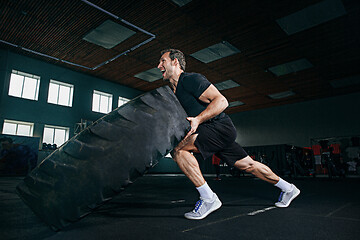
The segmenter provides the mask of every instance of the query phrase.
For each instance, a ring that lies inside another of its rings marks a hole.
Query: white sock
[[[286,181],[281,178],[279,178],[278,184],[277,182],[274,186],[278,187],[279,188],[283,191],[288,192],[292,190],[292,185]]]
[[[199,193],[201,198],[204,199],[209,199],[209,200],[213,198],[214,193],[208,185],[206,181],[202,186],[195,188],[197,189]]]

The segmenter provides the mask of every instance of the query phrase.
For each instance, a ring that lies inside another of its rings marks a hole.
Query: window
[[[48,103],[58,104],[59,105],[65,106],[72,107],[73,95],[74,86],[70,84],[65,83],[53,80],[50,80],[48,96]]]
[[[32,123],[24,122],[9,120],[4,120],[3,128],[2,133],[5,134],[13,135],[26,136],[33,136],[33,128],[34,124]]]
[[[69,139],[69,128],[64,127],[54,126],[45,125],[44,129],[43,138],[43,142],[49,144],[57,144],[55,145],[60,146],[64,143]]]
[[[129,99],[122,97],[119,96],[118,103],[118,107],[119,107],[124,104],[128,102],[129,100]]]
[[[8,94],[11,96],[28,99],[33,100],[38,100],[40,77],[35,75],[30,74],[21,72],[16,70],[12,70],[11,76],[10,79],[9,90]]]
[[[112,95],[107,93],[105,93],[98,91],[94,90],[93,95],[92,111],[97,112],[108,114],[112,109]]]

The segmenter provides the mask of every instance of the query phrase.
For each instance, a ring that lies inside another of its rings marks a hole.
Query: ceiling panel
[[[275,20],[289,15],[322,1],[320,0],[286,1],[248,0],[237,1],[223,0],[194,0],[182,7],[177,6],[170,0],[95,0],[89,1],[98,7],[91,6],[79,0],[30,1],[26,0],[3,0],[0,5],[0,48],[32,57],[144,91],[148,91],[167,84],[161,80],[149,83],[133,76],[139,73],[157,67],[161,50],[167,48],[177,48],[183,51],[187,60],[187,71],[200,73],[206,76],[213,84],[231,79],[241,85],[239,87],[221,91],[230,101],[240,101],[246,103],[242,106],[230,108],[226,111],[232,113],[270,107],[360,91],[358,85],[334,89],[329,83],[334,80],[360,75],[360,39],[358,27],[360,20],[360,2],[356,0],[342,0],[347,14],[290,36],[281,29]],[[111,49],[106,49],[83,40],[84,36],[107,20],[121,24],[136,32],[133,36]],[[223,41],[227,41],[242,52],[205,64],[192,57],[191,54]],[[315,67],[282,76],[275,76],[267,68],[303,58],[312,63]],[[296,95],[285,99],[273,100],[266,95],[289,90],[294,91]],[[150,38],[150,35],[136,28],[137,27],[155,35],[155,39],[123,55],[119,55]],[[82,66],[71,65],[60,61],[60,59]],[[122,19],[134,25],[130,28]],[[113,61],[105,62],[117,56]],[[93,70],[98,64],[104,64]]]

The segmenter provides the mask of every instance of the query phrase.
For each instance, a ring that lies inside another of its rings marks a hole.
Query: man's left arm
[[[197,116],[195,117],[189,117],[187,118],[190,123],[191,127],[191,129],[188,133],[185,138],[186,138],[196,132],[198,126],[202,123],[218,115],[222,112],[228,107],[228,103],[227,99],[223,96],[213,84],[212,84],[200,95],[199,100],[209,104],[206,109]]]

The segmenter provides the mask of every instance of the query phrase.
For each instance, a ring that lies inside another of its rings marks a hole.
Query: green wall
[[[92,112],[92,98],[93,90],[98,90],[104,92],[113,94],[113,110],[117,107],[118,96],[120,96],[131,99],[143,93],[142,92],[128,87],[98,78],[39,60],[14,53],[8,50],[0,49],[0,126],[2,131],[4,119],[30,122],[34,123],[34,136],[42,138],[44,124],[50,125],[61,126],[70,128],[70,139],[74,134],[74,125],[84,119],[94,121],[105,115],[104,114]],[[8,96],[8,92],[11,70],[13,69],[40,76],[40,85],[38,101],[34,101],[10,96]],[[74,90],[73,107],[68,107],[46,103],[50,79],[72,84],[74,85]]]
[[[113,109],[117,106],[118,96],[133,98],[143,93],[142,92],[108,81],[42,61],[5,50],[0,49],[0,124],[1,130],[4,119],[23,121],[35,123],[34,136],[42,138],[44,124],[68,127],[70,128],[70,137],[73,136],[74,125],[84,119],[94,121],[105,114],[91,112],[93,89],[113,94]],[[243,146],[256,146],[280,144],[286,144],[300,146],[310,146],[310,139],[343,136],[360,135],[360,109],[359,105],[360,99],[360,92],[344,95],[258,110],[237,113],[230,115],[237,129],[238,134],[237,141]],[[8,91],[11,69],[34,74],[41,77],[39,100],[34,101],[8,96]],[[47,94],[50,79],[73,84],[74,90],[73,108],[66,107],[47,103]],[[179,172],[178,166],[171,160],[161,161],[153,172]],[[204,163],[209,169],[204,172],[212,172],[211,163]]]
[[[343,95],[298,103],[251,111],[242,112],[230,115],[236,127],[238,135],[237,142],[244,146],[256,146],[280,144],[287,144],[302,147],[310,146],[311,139],[337,137],[355,136],[360,135],[360,93],[352,93],[354,94]]]

